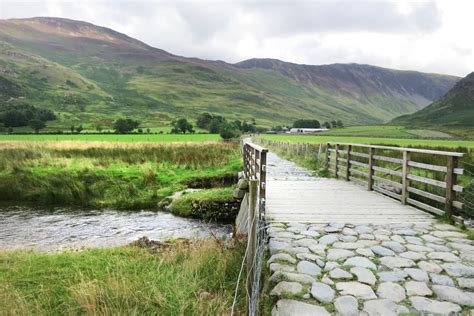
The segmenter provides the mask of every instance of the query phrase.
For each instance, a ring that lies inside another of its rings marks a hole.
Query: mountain
[[[410,115],[406,115],[396,118],[392,123],[410,125],[434,125],[449,126],[474,127],[474,71],[460,81],[447,93],[440,99],[434,102],[421,110]]]
[[[368,65],[340,64],[316,66],[294,64],[272,59],[251,59],[236,64],[177,56],[107,28],[68,19],[44,17],[40,18],[0,20],[0,102],[23,102],[53,110],[59,119],[47,125],[62,127],[79,124],[89,127],[98,123],[107,126],[118,117],[132,117],[141,121],[145,127],[166,125],[174,118],[182,116],[192,118],[205,111],[223,115],[230,119],[248,120],[255,117],[258,124],[267,126],[289,123],[298,118],[315,118],[321,121],[340,119],[347,125],[386,122],[402,114],[411,113],[422,108],[447,92],[460,79],[452,76],[393,70]]]

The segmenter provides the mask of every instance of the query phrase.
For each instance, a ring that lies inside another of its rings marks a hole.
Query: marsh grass
[[[32,202],[44,205],[72,205],[96,207],[109,207],[135,209],[156,207],[159,201],[173,193],[187,188],[189,183],[210,179],[217,183],[214,179],[231,177],[242,168],[237,144],[219,142],[209,143],[184,143],[166,144],[144,143],[68,142],[0,142],[0,200],[12,202]]]
[[[0,252],[0,314],[5,315],[70,315],[74,314],[99,315],[217,315],[228,314],[232,303],[235,284],[239,271],[245,244],[240,241],[230,241],[227,246],[208,240],[173,246],[170,251],[152,253],[145,249],[130,246],[117,248],[87,250],[79,253],[60,253],[52,254],[18,250],[14,251]],[[237,314],[242,314],[245,307],[245,294],[243,287],[238,290]]]

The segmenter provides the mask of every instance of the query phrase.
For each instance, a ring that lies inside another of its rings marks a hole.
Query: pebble
[[[448,275],[456,277],[474,277],[474,267],[470,266],[467,266],[461,263],[445,263],[447,264],[442,264],[441,267],[446,271]]]
[[[457,256],[449,252],[432,252],[427,254],[428,258],[435,260],[441,260],[445,261],[450,262],[460,261],[460,258]]]
[[[346,260],[343,265],[348,266],[353,266],[367,268],[375,270],[377,269],[376,265],[371,261],[365,257],[355,256],[357,257],[353,257]]]
[[[404,270],[413,280],[418,281],[427,282],[429,281],[429,277],[426,271],[416,268],[405,268]]]
[[[392,282],[383,282],[378,286],[377,290],[377,294],[380,298],[384,298],[389,299],[395,302],[400,302],[406,298],[405,289],[400,285],[396,283]]]
[[[300,283],[296,282],[281,281],[274,287],[270,293],[271,296],[275,296],[290,295],[295,295],[303,291],[303,287]]]
[[[469,289],[474,290],[474,278],[458,278],[457,281],[458,281],[458,285],[462,288],[466,288]]]
[[[403,281],[408,275],[407,273],[401,270],[396,270],[398,271],[379,272],[377,273],[378,277],[379,275],[380,281],[395,281],[393,282]]]
[[[296,268],[299,273],[309,274],[307,275],[315,276],[319,275],[321,272],[321,268],[317,265],[311,262],[307,261],[301,261],[297,264],[297,266]]]
[[[358,248],[357,250],[356,248],[356,253],[363,256],[369,257],[373,257],[375,255],[371,249],[369,248]]]
[[[335,268],[329,272],[329,276],[334,279],[351,279],[353,278],[352,274],[340,268]]]
[[[270,278],[270,282],[275,283],[276,283],[284,279],[291,281],[298,282],[304,284],[312,284],[315,280],[316,279],[306,274],[304,274],[289,272],[276,271]]]
[[[383,241],[381,245],[387,248],[389,248],[393,251],[399,253],[406,251],[406,247],[401,244],[401,243],[394,241]]]
[[[439,274],[431,273],[430,276],[431,280],[433,284],[450,286],[454,286],[454,281],[448,276]]]
[[[297,316],[317,315],[320,316],[330,316],[331,314],[323,307],[294,300],[284,299],[280,299],[272,309],[272,316],[290,316],[288,315]]]
[[[334,306],[339,315],[344,316],[358,316],[359,314],[358,306],[358,302],[356,298],[352,296],[341,296],[337,298],[336,298],[334,302]]]
[[[328,285],[324,283],[318,282],[316,282],[312,284],[311,291],[311,295],[320,302],[327,303],[331,302],[334,299],[335,295],[335,291]]]
[[[338,237],[335,235],[331,234],[329,235],[325,235],[318,239],[319,244],[328,245],[330,245],[337,241],[338,241]]]
[[[423,259],[426,259],[426,257],[424,254],[417,252],[412,251],[408,251],[400,254],[400,258],[401,257],[409,259],[416,261]]]
[[[360,267],[352,267],[350,271],[352,273],[356,276],[358,281],[365,284],[374,285],[376,282],[376,278],[372,272],[372,271],[366,268]]]
[[[355,256],[355,254],[353,251],[344,249],[329,249],[328,252],[327,256],[327,260],[334,261],[335,261]]]
[[[421,261],[417,263],[418,267],[427,272],[435,273],[439,273],[444,269],[437,264],[433,262],[423,261]]]
[[[277,271],[283,271],[290,272],[295,271],[295,267],[293,266],[277,263],[271,263],[269,267],[270,271],[274,272]]]
[[[451,314],[460,312],[461,308],[459,305],[448,302],[442,302],[418,296],[410,297],[410,302],[414,309],[420,312],[427,313],[447,315],[451,315]]]
[[[424,282],[410,281],[405,282],[405,287],[407,295],[410,296],[416,295],[417,296],[428,296],[432,295],[432,292]]]
[[[395,252],[390,249],[384,247],[379,245],[377,245],[370,248],[374,253],[380,256],[394,256],[395,254]]]
[[[364,306],[363,310],[368,313],[369,316],[394,316],[405,313],[407,313],[410,311],[405,306],[399,305],[392,301],[388,299],[378,299],[376,300],[371,300],[364,302]]]
[[[270,258],[267,262],[269,264],[276,261],[285,261],[292,264],[296,263],[296,259],[291,256],[291,255],[284,253],[277,253],[279,254],[275,254],[272,256]]]
[[[377,298],[371,287],[362,283],[353,281],[354,282],[342,282],[336,283],[336,289],[342,293],[339,294],[344,295],[351,295],[359,298],[366,299],[373,299]]]
[[[380,260],[381,264],[391,269],[398,268],[415,266],[415,262],[413,260],[404,258],[396,257],[382,257]]]
[[[433,290],[439,299],[467,306],[474,306],[474,293],[470,292],[466,292],[454,287],[449,286],[437,285],[433,285]]]

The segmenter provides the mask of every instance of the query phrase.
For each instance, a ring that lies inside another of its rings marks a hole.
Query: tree
[[[337,122],[334,120],[332,120],[331,123],[332,128],[337,128]]]
[[[337,126],[337,127],[341,128],[345,127],[344,126],[341,120],[339,120],[336,122]]]
[[[320,123],[318,120],[314,120],[300,119],[301,120],[297,120],[293,123],[293,127],[296,128],[320,128]]]
[[[71,134],[74,133],[75,129],[75,127],[73,124],[70,128]]]
[[[211,114],[206,112],[207,113],[202,113],[197,117],[196,122],[196,126],[203,129],[209,129],[209,124],[210,124],[213,117]]]
[[[283,127],[280,125],[279,125],[272,127],[271,130],[276,132],[280,132],[283,131]]]
[[[187,132],[193,133],[194,132],[192,124],[187,121],[187,119],[183,118],[181,118],[177,120],[172,122],[172,124],[173,128],[171,132],[174,133],[181,133],[185,134]]]
[[[328,129],[332,128],[331,127],[330,123],[326,121],[327,122],[324,122],[322,126]]]
[[[229,124],[228,123],[222,126],[219,132],[220,136],[225,140],[227,140],[238,137],[240,134],[238,130],[234,128]]]
[[[151,133],[151,129],[149,128],[146,129],[147,134],[150,134]]]
[[[4,113],[2,119],[3,123],[5,127],[15,127],[26,126],[28,122],[28,120],[24,112],[15,110],[11,110]]]
[[[114,122],[113,127],[116,133],[124,134],[132,131],[140,125],[140,122],[135,120],[129,119],[118,119]]]
[[[83,126],[81,125],[77,127],[76,127],[75,131],[77,132],[75,133],[79,133],[78,134],[82,132],[83,130]]]
[[[96,128],[96,132],[97,130],[100,134],[102,132],[103,128],[104,127],[100,124],[97,124],[95,128]]]
[[[36,132],[34,133],[39,133],[40,130],[45,128],[46,127],[46,123],[38,119],[33,119],[29,121],[29,126]]]

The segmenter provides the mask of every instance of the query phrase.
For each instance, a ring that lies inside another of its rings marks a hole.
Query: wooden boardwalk
[[[266,220],[272,222],[296,222],[319,223],[370,223],[375,224],[398,223],[431,223],[436,219],[430,214],[407,205],[400,204],[400,202],[351,182],[326,178],[318,178],[310,175],[308,171],[269,152],[268,159],[268,171],[266,189]]]

